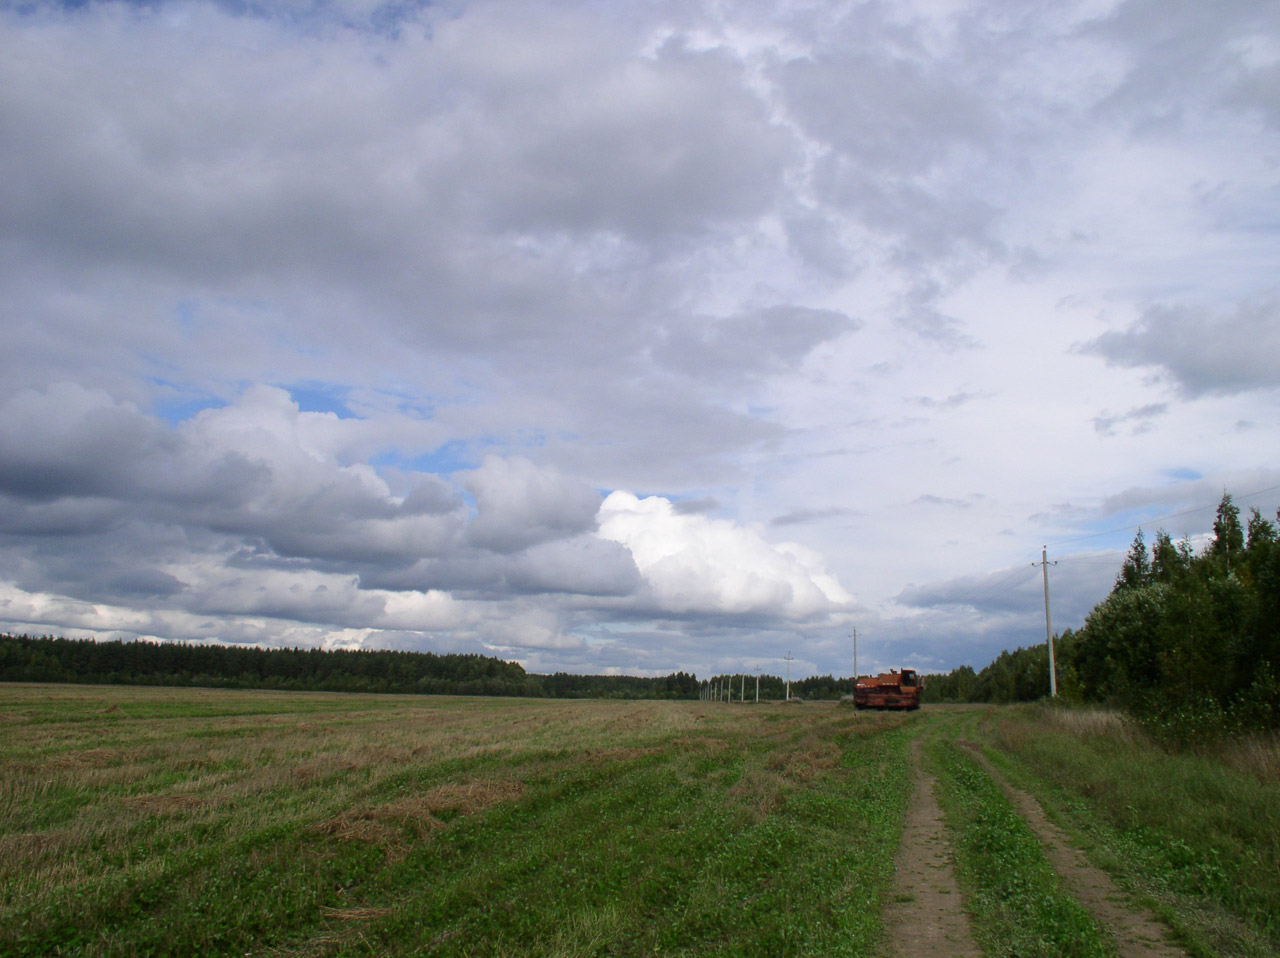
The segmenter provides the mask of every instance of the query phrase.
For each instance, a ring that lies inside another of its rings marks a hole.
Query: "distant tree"
[[[1235,506],[1229,493],[1224,492],[1218,508],[1213,527],[1214,537],[1209,546],[1209,554],[1220,561],[1226,571],[1230,571],[1232,562],[1239,563],[1243,558],[1245,540],[1240,521],[1239,508]]]
[[[1152,546],[1151,577],[1153,581],[1168,583],[1172,582],[1175,576],[1185,569],[1190,557],[1190,548],[1184,544],[1176,545],[1167,532],[1162,529],[1157,532],[1155,541]]]
[[[1135,588],[1150,583],[1152,576],[1152,565],[1143,536],[1143,531],[1139,529],[1115,583],[1115,589]]]

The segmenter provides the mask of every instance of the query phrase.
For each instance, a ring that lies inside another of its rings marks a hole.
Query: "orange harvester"
[[[854,703],[856,708],[915,710],[919,708],[922,684],[915,670],[904,669],[899,672],[895,670],[875,676],[858,677],[855,688]]]

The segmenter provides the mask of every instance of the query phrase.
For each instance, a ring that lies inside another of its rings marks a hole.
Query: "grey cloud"
[[[939,291],[933,282],[914,288],[905,298],[904,308],[897,320],[899,326],[913,333],[921,339],[931,342],[949,352],[980,347],[979,341],[965,330],[964,322],[943,313],[933,304]]]
[[[1257,57],[1258,48],[1280,33],[1280,14],[1274,5],[1243,0],[1225,0],[1208,6],[1189,0],[1127,0],[1087,27],[1086,34],[1108,40],[1127,56],[1127,71],[1113,92],[1099,106],[1099,110],[1123,113],[1139,133],[1159,135],[1177,130],[1200,114],[1224,108],[1258,112],[1274,125],[1280,125],[1280,110],[1275,85],[1268,82],[1277,69],[1266,56]]]
[[[719,501],[714,497],[700,497],[700,498],[677,500],[672,503],[673,510],[678,514],[686,515],[693,514],[708,514],[717,511],[720,507]]]
[[[73,497],[64,496],[51,500],[33,501],[27,496],[0,495],[0,533],[15,536],[57,537],[101,534],[119,525],[129,513],[127,507],[111,498],[91,496]]]
[[[910,586],[898,594],[897,601],[912,608],[947,613],[968,610],[980,616],[1022,618],[1029,627],[1021,644],[1034,644],[1044,639],[1044,607],[1043,574],[1027,557],[1026,565],[959,577],[921,586]],[[1054,630],[1079,627],[1088,611],[1110,591],[1124,555],[1118,552],[1113,554],[1063,555],[1049,573]]]
[[[1120,423],[1132,422],[1137,424],[1133,427],[1134,433],[1149,431],[1154,425],[1152,420],[1168,412],[1168,403],[1157,403],[1135,408],[1121,414],[1112,414],[1104,413],[1094,418],[1095,429],[1099,434],[1107,436],[1115,435],[1116,428]]]
[[[1234,311],[1224,315],[1190,305],[1156,306],[1148,308],[1140,319],[1127,330],[1109,332],[1079,347],[1082,352],[1100,356],[1116,366],[1156,369],[1173,382],[1183,396],[1230,395],[1256,390],[1275,388],[1280,382],[1280,299],[1273,293],[1240,303]]]
[[[895,39],[885,35],[898,28],[864,17],[846,27],[838,43],[812,57],[790,60],[778,72],[790,106],[810,134],[830,143],[872,170],[897,176],[920,172],[942,162],[947,154],[964,145],[980,143],[992,122],[986,104],[969,85],[969,78],[957,76],[953,66],[926,57],[920,49],[905,52]]]
[[[106,584],[118,596],[150,597],[172,596],[187,588],[188,584],[169,573],[154,569],[129,569],[111,577]]]
[[[510,136],[500,152],[491,148],[467,151],[478,183],[484,183],[484,214],[497,226],[519,230],[561,228],[577,231],[615,230],[640,237],[704,231],[708,223],[754,217],[771,208],[781,186],[781,174],[794,148],[783,128],[770,124],[764,103],[747,91],[738,61],[718,52],[694,52],[675,41],[665,44],[652,58],[590,63],[571,85],[558,76],[552,90],[523,78],[502,90],[500,105],[483,118],[487,127],[497,119]],[[541,33],[545,10],[503,25],[500,32]],[[483,147],[493,134],[487,129],[471,132],[471,142]]]
[[[174,502],[215,504],[225,508],[242,504],[265,479],[265,470],[233,451],[205,459],[182,438],[129,404],[117,403],[101,391],[88,390],[74,383],[59,383],[40,391],[28,389],[12,396],[0,406],[0,492],[36,500],[51,500],[63,497],[104,497],[127,501],[158,498]]]
[[[852,514],[850,510],[845,507],[832,507],[805,509],[797,509],[770,519],[770,525],[777,526],[797,525],[831,519],[844,515]]]
[[[950,395],[943,399],[937,399],[927,396],[914,397],[912,401],[925,408],[946,410],[958,408],[978,399],[986,398],[988,394],[962,391]]]
[[[580,536],[535,545],[519,555],[506,575],[506,582],[519,592],[565,592],[585,596],[627,596],[637,591],[641,584],[640,576],[630,552],[620,544],[591,536]]]
[[[925,494],[918,497],[913,504],[939,506],[957,509],[971,509],[975,503],[971,500],[940,496],[932,494]]]
[[[702,379],[734,378],[784,370],[801,360],[820,343],[861,328],[860,322],[838,311],[794,306],[778,305],[743,315],[720,319],[690,317],[669,326],[667,337],[657,355],[663,365]]]
[[[477,513],[468,529],[468,538],[473,544],[500,552],[511,552],[554,539],[566,538],[594,529],[601,496],[584,483],[538,467],[528,460],[518,457],[508,460],[488,457],[481,468],[470,474],[466,483],[476,500]]]

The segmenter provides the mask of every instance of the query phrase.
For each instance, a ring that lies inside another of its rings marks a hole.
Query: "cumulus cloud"
[[[668,500],[654,496],[641,499],[625,491],[612,492],[600,507],[599,535],[627,546],[659,609],[671,612],[765,613],[805,618],[848,608],[854,599],[822,564],[820,555],[795,543],[770,544],[758,533],[730,521],[678,513]]]

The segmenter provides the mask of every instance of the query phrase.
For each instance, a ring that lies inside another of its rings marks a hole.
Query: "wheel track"
[[[981,952],[975,943],[954,872],[952,847],[941,809],[934,794],[935,777],[923,767],[918,740],[913,742],[911,752],[913,793],[906,815],[902,840],[897,857],[894,890],[884,911],[884,920],[891,947],[900,958],[980,958]]]
[[[1038,838],[1045,851],[1045,856],[1071,893],[1111,935],[1121,958],[1188,958],[1189,953],[1173,941],[1168,928],[1145,909],[1133,902],[1114,883],[1106,873],[1092,864],[1082,851],[1072,845],[1066,834],[1048,818],[1039,802],[1028,793],[1014,787],[974,743],[961,742],[1002,790]]]

